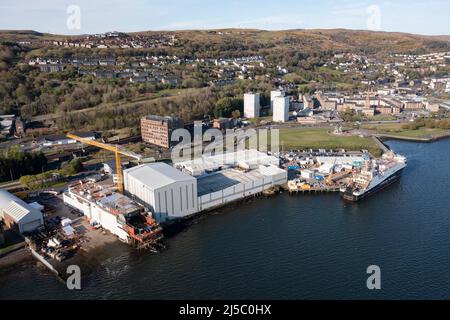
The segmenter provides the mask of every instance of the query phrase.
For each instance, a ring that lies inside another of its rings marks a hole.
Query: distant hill
[[[322,51],[326,50],[339,51],[361,51],[370,53],[387,52],[413,52],[450,51],[450,35],[429,36],[395,32],[390,32],[338,29],[303,29],[271,31],[252,29],[218,29],[214,30],[192,30],[170,31],[146,31],[130,33],[128,34],[151,35],[172,33],[176,35],[181,44],[188,44],[194,47],[210,48],[214,51],[221,50],[226,50],[258,51],[262,49],[271,51],[278,50]],[[76,39],[84,36],[53,35],[29,30],[0,30],[0,41],[15,41],[65,39],[71,38]]]
[[[306,51],[311,50],[351,50],[384,51],[400,52],[421,50],[428,51],[438,50],[436,51],[450,50],[450,35],[430,36],[393,32],[385,32],[358,30],[336,29],[305,29],[293,30],[271,31],[240,29],[224,29],[218,30],[181,31],[175,32],[179,37],[190,41],[207,42],[221,42],[220,38],[216,36],[221,33],[222,41],[227,41],[234,40],[239,43],[259,43],[271,46],[289,47],[296,46],[302,46]]]

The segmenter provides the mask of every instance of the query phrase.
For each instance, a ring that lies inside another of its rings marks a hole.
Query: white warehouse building
[[[221,206],[234,201],[258,194],[277,185],[281,185],[287,182],[287,171],[281,169],[273,165],[270,164],[266,165],[260,165],[258,169],[244,171],[236,169],[230,169],[219,171],[209,175],[204,176],[198,179],[198,199],[199,211],[201,211]]]
[[[40,205],[36,203],[29,204],[3,189],[0,189],[0,219],[3,220],[6,226],[13,229],[17,232],[21,234],[35,230],[44,224],[43,215],[40,209]]]
[[[158,222],[162,222],[191,215],[198,212],[197,197],[197,182],[195,178],[187,174],[182,172],[167,164],[162,162],[144,164],[125,170],[124,171],[124,188],[129,195],[149,208],[152,212],[154,217]]]
[[[161,162],[157,163],[144,164],[124,171],[124,186],[126,193],[135,200],[140,202],[152,211],[154,218],[159,222],[163,222],[192,215],[199,212],[224,205],[230,202],[246,198],[260,193],[275,186],[287,183],[287,171],[279,168],[277,158],[255,150],[246,150],[229,154],[229,160],[223,163],[220,155],[213,156],[197,164],[188,162],[178,164],[177,167],[192,174],[183,172],[167,164]],[[191,176],[196,174],[198,172],[198,177]]]

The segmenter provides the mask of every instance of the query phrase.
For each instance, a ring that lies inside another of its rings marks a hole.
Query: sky
[[[268,30],[330,28],[341,28],[365,30],[395,31],[431,35],[450,35],[450,0],[384,0],[380,1],[360,0],[228,0],[16,0],[0,0],[0,29],[9,29],[32,30],[60,34],[87,34],[115,31],[127,32],[153,30],[207,29],[232,28],[254,28]]]

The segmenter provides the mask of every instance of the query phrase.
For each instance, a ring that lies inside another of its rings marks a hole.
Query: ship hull
[[[365,192],[359,195],[355,195],[351,192],[347,191],[341,192],[341,196],[344,201],[351,202],[357,202],[370,196],[387,187],[400,179],[401,174],[404,168],[402,168],[380,183],[376,186]]]

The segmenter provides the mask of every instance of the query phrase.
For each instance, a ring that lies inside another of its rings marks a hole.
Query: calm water
[[[92,274],[83,278],[83,291],[70,292],[48,272],[25,263],[7,274],[0,274],[0,298],[138,298],[163,299],[256,298],[279,299],[328,298],[334,299],[355,298],[450,298],[450,139],[428,144],[401,142],[388,142],[392,149],[408,157],[408,166],[399,182],[363,202],[356,204],[344,204],[337,194],[325,194],[290,196],[285,194],[269,199],[261,199],[223,210],[221,214],[208,217],[168,241],[169,249],[158,255],[154,255],[136,252],[121,244],[113,245],[110,249],[120,252],[116,258],[107,260]],[[366,289],[366,267],[372,264],[379,265],[382,272],[382,290],[376,292]]]

